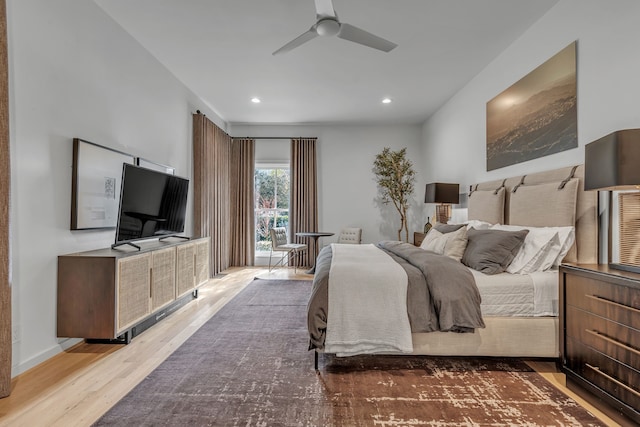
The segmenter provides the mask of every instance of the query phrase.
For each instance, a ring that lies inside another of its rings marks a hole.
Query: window
[[[290,177],[289,165],[267,166],[256,165],[255,174],[255,203],[256,239],[255,243],[256,255],[270,251],[271,242],[269,230],[274,227],[288,227],[289,219]]]

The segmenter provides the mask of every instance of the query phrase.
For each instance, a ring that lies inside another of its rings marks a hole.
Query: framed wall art
[[[487,103],[486,110],[486,147],[488,171],[523,162],[577,147],[577,91],[576,68],[576,41],[568,46]]]
[[[123,165],[124,163],[135,164],[135,156],[115,150],[81,139],[74,138],[73,144],[72,189],[71,222],[71,230],[115,228],[117,223]]]

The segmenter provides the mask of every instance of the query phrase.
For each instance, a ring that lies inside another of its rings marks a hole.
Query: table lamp
[[[585,145],[585,177],[584,186],[585,190],[609,191],[608,204],[608,232],[607,255],[609,267],[616,269],[640,273],[640,191],[640,129],[628,129],[617,131]],[[613,191],[622,193],[617,194],[618,203],[617,256],[613,257],[613,233],[614,229],[613,218],[614,209],[613,200]]]
[[[445,183],[431,183],[426,185],[425,198],[425,203],[439,203],[436,207],[436,218],[438,222],[446,224],[451,216],[451,204],[455,204],[459,203],[459,184]]]

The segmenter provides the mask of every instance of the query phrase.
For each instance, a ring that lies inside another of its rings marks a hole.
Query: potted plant
[[[411,161],[406,158],[406,147],[395,152],[386,146],[382,152],[376,155],[373,169],[381,201],[385,204],[392,203],[400,215],[400,227],[398,230],[398,240],[402,240],[401,235],[402,231],[405,230],[405,241],[408,241],[408,236],[407,213],[409,205],[409,198],[413,192],[415,179],[415,172]]]

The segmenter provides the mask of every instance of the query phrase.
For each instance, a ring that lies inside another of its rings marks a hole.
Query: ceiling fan
[[[332,36],[336,35],[340,38],[386,52],[388,52],[398,46],[396,44],[349,24],[340,22],[336,13],[333,7],[332,0],[315,0],[317,22],[307,31],[275,51],[273,55],[285,53],[311,40],[317,36]]]

